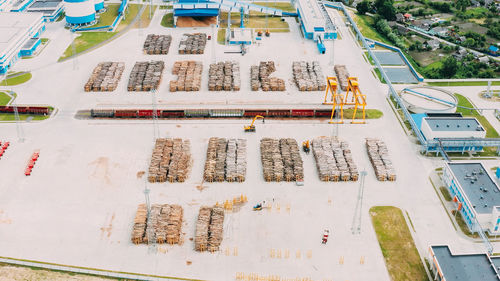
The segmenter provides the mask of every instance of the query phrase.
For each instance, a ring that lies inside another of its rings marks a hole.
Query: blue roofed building
[[[491,45],[488,49],[489,53],[494,56],[496,56],[500,55],[500,51],[498,47],[497,46]]]

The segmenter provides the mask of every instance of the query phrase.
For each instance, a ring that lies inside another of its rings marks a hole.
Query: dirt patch
[[[145,173],[145,171],[141,171],[137,172],[137,177],[138,179],[142,178],[142,177]]]
[[[110,279],[101,278],[83,275],[57,272],[46,270],[37,269],[37,270],[29,268],[12,266],[0,266],[0,281],[26,281],[24,280],[37,281],[47,280],[56,281],[109,281]]]
[[[212,24],[216,24],[217,22],[217,18],[215,17],[178,17],[176,25],[178,27],[208,27]]]
[[[110,184],[111,182],[109,174],[109,159],[106,157],[99,157],[99,158],[88,164],[91,166],[95,166],[94,172],[91,175],[92,177],[103,180],[106,184]]]

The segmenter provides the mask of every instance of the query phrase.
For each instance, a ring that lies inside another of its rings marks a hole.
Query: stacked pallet
[[[338,180],[347,181],[351,180],[353,181],[357,181],[359,177],[359,172],[356,165],[353,160],[351,151],[347,142],[341,141],[334,137],[319,137],[312,140],[312,148],[320,180],[325,181],[340,181]]]
[[[172,74],[179,76],[176,81],[170,81],[170,92],[183,91],[199,91],[201,86],[201,81],[203,65],[202,62],[190,61],[176,61],[173,67]]]
[[[189,174],[191,165],[190,140],[160,138],[156,140],[156,142],[152,154],[151,163],[150,161],[148,180],[150,182],[166,182],[167,180],[170,182],[184,182]]]
[[[101,62],[96,66],[91,75],[88,81],[84,87],[85,92],[96,91],[114,91],[117,87],[118,83],[120,80],[125,66],[123,62]]]
[[[396,174],[391,160],[389,156],[387,147],[385,143],[378,139],[366,138],[366,146],[368,154],[378,180],[381,181],[396,181]]]
[[[257,91],[260,87],[264,91],[285,91],[285,81],[282,79],[274,77],[270,77],[270,74],[276,70],[275,66],[273,61],[269,61],[267,62],[260,62],[259,66],[251,66],[251,91]]]
[[[144,52],[149,55],[168,54],[172,39],[172,36],[168,35],[162,35],[148,34],[148,35],[144,43],[143,48]]]
[[[223,238],[223,231],[224,211],[222,207],[213,207],[202,206],[199,211],[198,219],[196,224],[195,243],[195,251],[218,251]]]
[[[204,176],[204,180],[208,182],[212,182],[216,181],[220,182],[224,181],[232,182],[236,181],[241,182],[245,181],[246,171],[246,140],[242,139],[231,139],[227,140],[223,138],[212,137],[209,140],[207,151],[207,156],[205,164]]]
[[[214,64],[210,64],[209,71],[209,80],[208,84],[209,88],[209,91],[229,91],[233,90],[235,91],[239,91],[241,87],[240,72],[239,63],[234,61],[227,61],[225,62],[221,62]]]
[[[296,84],[300,91],[323,91],[326,89],[325,76],[324,77],[319,61],[308,62],[302,61],[297,61],[292,63],[292,68],[294,80]]]
[[[151,61],[149,62],[136,62],[133,68],[129,78],[128,87],[128,91],[149,91],[154,90],[158,88],[161,81],[164,67],[164,61]]]
[[[204,33],[195,33],[193,34],[183,34],[179,46],[179,54],[203,54],[206,44],[207,39],[207,35]]]
[[[151,238],[156,243],[180,244],[181,240],[180,238],[182,225],[183,213],[182,207],[178,205],[156,204],[151,205],[151,210],[150,217],[147,216],[147,209],[145,204],[140,204],[137,210],[132,233],[132,242],[136,244],[145,243],[149,243]]]
[[[334,68],[338,81],[340,86],[343,91],[346,91],[348,86],[348,77],[350,77],[346,67],[345,65],[335,65]]]
[[[296,140],[288,138],[286,139],[281,139],[263,138],[260,144],[261,154],[261,158],[263,169],[264,179],[267,181],[283,181],[281,180],[292,181],[303,180],[304,175],[303,168],[303,163],[299,152],[299,148]]]

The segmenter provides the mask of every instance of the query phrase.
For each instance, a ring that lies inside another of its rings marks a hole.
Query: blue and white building
[[[314,0],[297,0],[297,9],[299,20],[304,37],[316,41],[320,38],[320,39],[324,40],[337,39],[337,33],[335,27],[327,15],[327,13],[318,1]]]
[[[94,0],[94,8],[96,12],[100,12],[101,11],[104,9],[104,0]]]
[[[454,162],[452,163],[447,163],[444,169],[443,180],[450,194],[457,209],[462,216],[466,224],[472,233],[479,232],[481,229],[495,235],[500,234],[500,191],[499,187],[482,164],[479,162]]]
[[[66,15],[66,22],[71,25],[86,25],[93,24],[96,19],[96,9],[94,4],[94,0],[64,0],[64,3]]]
[[[0,74],[4,74],[23,56],[31,56],[35,51],[41,42],[40,35],[45,29],[45,24],[42,13],[26,13],[4,12],[0,12]]]
[[[51,22],[56,20],[63,11],[64,9],[63,0],[0,0],[0,11],[11,12],[24,12],[43,13],[45,21]]]

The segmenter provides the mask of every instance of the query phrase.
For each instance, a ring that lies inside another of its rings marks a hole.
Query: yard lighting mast
[[[364,183],[365,177],[367,173],[364,169],[360,174],[360,183],[358,192],[358,196],[356,206],[355,213],[353,219],[351,228],[352,234],[360,234],[361,232],[362,207],[362,204],[364,192]]]

